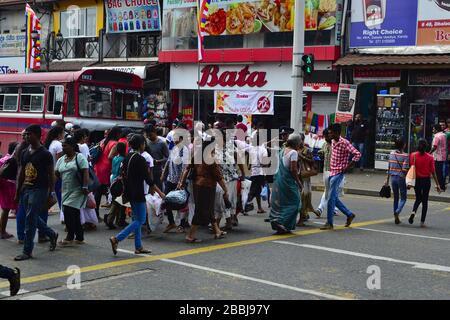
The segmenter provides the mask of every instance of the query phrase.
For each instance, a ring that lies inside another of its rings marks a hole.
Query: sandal
[[[58,245],[59,244],[61,246],[68,246],[73,244],[73,241],[64,239],[64,240],[59,241]]]
[[[9,239],[15,236],[12,236],[14,235],[8,233],[5,233],[1,235],[1,239],[6,239],[4,240]]]
[[[258,210],[257,213],[259,214],[263,214],[267,212],[264,210]]]
[[[178,226],[176,230],[176,233],[185,233],[185,230],[183,226]]]
[[[201,243],[202,241],[203,240],[195,238],[191,239],[185,238],[185,241],[188,243]]]
[[[135,252],[135,254],[151,254],[151,252],[153,251],[142,248],[139,248],[141,249],[136,249]]]
[[[112,237],[111,236],[110,241],[114,255],[117,255],[117,251],[119,242],[116,238],[117,237]]]
[[[163,232],[164,233],[169,233],[170,230],[177,228],[178,227],[174,224],[169,224]]]
[[[214,239],[222,239],[226,237],[224,236],[228,233],[224,231],[222,231],[218,236],[217,233],[214,237]]]

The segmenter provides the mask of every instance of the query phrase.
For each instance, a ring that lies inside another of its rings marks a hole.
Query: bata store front
[[[199,119],[207,123],[214,123],[217,116],[232,116],[243,115],[247,124],[259,122],[263,122],[266,128],[271,129],[290,124],[291,97],[292,83],[291,79],[292,65],[287,63],[228,64],[201,64],[199,69],[198,64],[182,64],[172,63],[170,67],[170,87],[172,94],[173,106],[186,115],[192,115],[195,120]],[[337,71],[317,70],[311,82],[306,82],[304,86],[304,98],[303,109],[312,108],[314,112],[333,114],[335,107],[338,89],[337,76]],[[200,86],[200,103],[198,106],[198,90]],[[320,110],[314,111],[315,104]]]

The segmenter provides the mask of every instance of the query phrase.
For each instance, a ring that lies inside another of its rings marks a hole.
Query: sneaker
[[[411,214],[409,219],[408,220],[409,224],[413,224],[414,222],[415,213]]]
[[[401,224],[401,220],[399,218],[399,214],[394,214],[395,222],[396,225]]]
[[[334,226],[328,223],[324,224],[320,229],[321,230],[333,230],[334,228]]]
[[[349,227],[356,216],[353,214],[349,217],[348,217],[346,222],[345,227]]]
[[[9,280],[8,278],[10,285],[10,296],[16,296],[20,289],[21,283],[20,269],[15,267],[14,274]]]
[[[17,261],[22,261],[27,260],[32,258],[32,256],[24,253],[22,254],[21,254],[15,257],[14,260]]]
[[[57,233],[55,233],[54,237],[50,239],[50,246],[49,250],[52,251],[54,251],[56,248],[57,244],[57,240],[59,236],[59,234]]]

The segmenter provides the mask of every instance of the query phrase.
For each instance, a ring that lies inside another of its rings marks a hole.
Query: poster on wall
[[[205,31],[205,36],[234,35],[240,35],[264,32],[288,32],[293,31],[294,21],[294,0],[259,0],[255,1],[241,0],[211,0],[208,10]],[[196,2],[188,0],[164,0],[164,16],[163,37],[191,37],[197,35],[196,8]],[[314,31],[331,30],[340,27],[338,20],[341,16],[343,0],[305,0],[305,31]]]
[[[7,74],[12,74],[23,73],[25,72],[25,68],[24,59],[23,57],[0,57],[0,75]]]
[[[352,6],[350,40],[350,47],[354,48],[363,47],[384,47],[407,46],[415,46],[416,42],[417,17],[418,5],[417,0],[352,0]]]
[[[25,49],[25,34],[0,34],[0,56],[4,57],[7,56],[23,56]]]
[[[161,30],[160,7],[158,0],[105,0],[105,6],[107,26],[107,33],[125,33],[132,32],[157,31]]]
[[[274,91],[234,91],[216,90],[214,93],[214,107],[215,113],[234,114],[239,114],[243,115],[247,114],[260,115],[274,115]]]
[[[450,45],[450,0],[419,0],[417,33],[417,46],[441,46]]]
[[[337,102],[335,123],[346,122],[353,119],[354,112],[356,99],[357,89],[357,85],[344,84],[340,84],[339,87]]]

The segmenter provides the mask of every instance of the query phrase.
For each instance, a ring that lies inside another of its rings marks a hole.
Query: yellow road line
[[[224,249],[232,248],[284,239],[327,232],[334,232],[332,231],[325,231],[315,228],[316,229],[297,231],[287,235],[276,235],[227,243],[216,245],[202,247],[157,255],[145,257],[140,257],[105,263],[80,268],[81,273],[97,271],[128,265],[157,261],[164,259],[172,259],[197,254],[211,252]],[[58,278],[67,277],[69,274],[65,271],[61,271],[22,278],[21,283],[26,284],[49,280]],[[360,227],[379,224],[393,220],[391,219],[386,219],[366,221],[352,224],[353,227]],[[0,288],[4,288],[9,286],[8,282],[0,282]],[[349,230],[349,228],[340,227],[336,227],[335,230],[341,230],[345,229]]]

